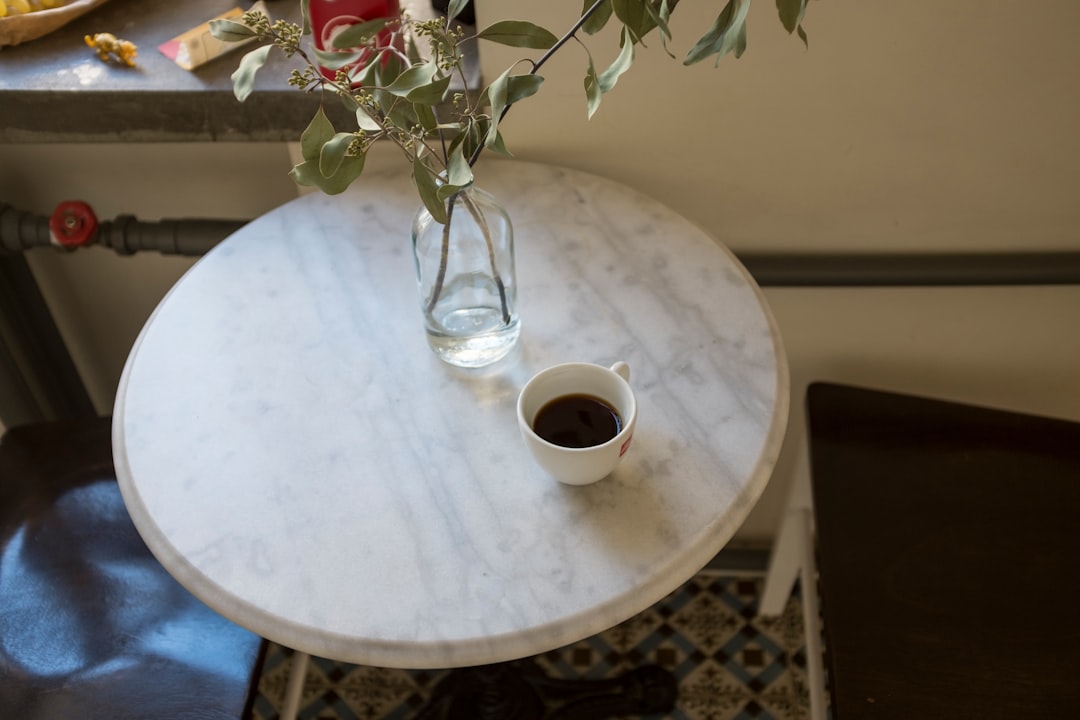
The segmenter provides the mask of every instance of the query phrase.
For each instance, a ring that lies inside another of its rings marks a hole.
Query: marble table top
[[[318,656],[390,668],[446,668],[497,662],[541,653],[607,629],[655,603],[703,567],[735,533],[768,482],[786,428],[789,372],[775,324],[756,284],[729,251],[668,208],[616,182],[580,172],[530,163],[492,160],[477,167],[478,184],[500,198],[514,220],[523,336],[511,356],[483,370],[468,371],[445,365],[426,347],[407,232],[418,202],[403,169],[365,176],[342,196],[305,195],[248,224],[195,264],[158,306],[132,350],[118,391],[114,417],[114,451],[122,492],[135,524],[155,555],[191,591],[223,615],[272,640]],[[613,475],[585,488],[560,484],[534,465],[519,437],[514,408],[519,388],[539,368],[570,360],[629,364],[640,407],[635,443]]]

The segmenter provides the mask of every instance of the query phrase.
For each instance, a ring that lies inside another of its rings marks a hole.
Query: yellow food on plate
[[[107,2],[107,0],[0,0],[0,48],[17,45],[47,35],[93,9]]]
[[[4,17],[15,14],[24,14],[41,10],[45,10],[55,8],[65,4],[65,0],[0,0],[0,17]]]

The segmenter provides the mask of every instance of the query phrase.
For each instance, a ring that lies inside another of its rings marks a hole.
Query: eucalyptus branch
[[[608,0],[596,0],[590,8],[584,12],[568,31],[535,62],[530,61],[532,68],[527,75],[536,75],[544,64],[562,47],[573,38],[575,38],[578,31],[601,7]],[[474,166],[486,145],[480,142],[468,160],[470,167]],[[503,109],[499,116],[498,121],[502,121],[514,103],[508,103]]]
[[[577,32],[590,18],[593,14],[599,10],[606,0],[597,0],[562,37],[533,64],[533,70],[528,74],[536,74],[543,65],[564,45],[571,39],[575,37]],[[505,116],[505,110],[509,110],[509,105],[504,111]]]
[[[337,41],[362,49],[359,53],[340,56],[331,64],[318,52],[310,54],[301,47],[304,27],[284,20],[272,21],[264,14],[250,10],[238,20],[211,20],[210,29],[216,38],[229,42],[269,40],[288,57],[297,55],[305,65],[304,71],[293,70],[288,83],[310,92],[317,88],[352,97],[352,87],[364,83],[387,108],[380,108],[378,103],[358,105],[372,120],[358,116],[358,128],[351,133],[336,132],[322,107],[304,132],[307,139],[304,162],[293,168],[293,178],[302,184],[316,185],[330,194],[341,192],[362,173],[364,158],[376,139],[389,138],[413,161],[429,152],[446,169],[457,162],[456,152],[460,141],[469,167],[474,166],[485,147],[508,154],[498,126],[514,104],[538,92],[543,82],[540,69],[572,39],[589,51],[579,32],[596,33],[614,16],[622,25],[622,45],[618,57],[599,74],[590,56],[584,85],[589,118],[633,61],[635,46],[658,27],[667,50],[668,22],[679,4],[674,0],[592,0],[560,38],[531,22],[505,19],[468,37],[449,14],[444,20],[416,20],[405,12],[394,18],[378,18],[364,23],[347,37],[337,36]],[[684,66],[730,54],[740,57],[746,48],[746,21],[751,0],[723,0],[716,18],[684,58]],[[542,51],[540,58],[519,60],[531,66],[526,74],[513,65],[480,94],[471,93],[460,45],[481,40]],[[255,72],[265,64],[270,46],[264,45],[246,54],[233,76],[234,93],[241,102],[253,92]],[[450,77],[460,77],[466,91],[454,99],[453,116],[465,137],[449,142],[448,129],[441,126],[434,109],[445,97]],[[783,28],[807,42],[803,24],[808,0],[775,0]],[[435,195],[428,184],[417,188],[426,207],[443,217]],[[431,59],[425,60],[401,39],[417,41],[423,37],[431,43]],[[335,83],[320,70],[322,64],[347,66]],[[490,110],[480,106],[479,99],[487,96]],[[450,6],[460,11],[462,3],[454,2]]]

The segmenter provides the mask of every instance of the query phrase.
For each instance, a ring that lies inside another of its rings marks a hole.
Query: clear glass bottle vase
[[[471,186],[447,199],[447,224],[441,224],[422,206],[416,215],[412,227],[412,240],[420,304],[429,346],[444,362],[463,367],[481,367],[497,361],[510,351],[518,339],[520,326],[516,303],[517,290],[512,227],[509,216],[491,194]]]

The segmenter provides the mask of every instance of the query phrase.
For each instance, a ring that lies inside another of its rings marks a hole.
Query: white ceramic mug
[[[522,388],[517,405],[518,422],[524,442],[539,465],[561,482],[573,485],[583,485],[595,482],[610,474],[630,447],[637,417],[636,399],[629,383],[629,366],[623,362],[617,362],[609,368],[594,364],[573,362],[552,366],[538,373]],[[534,429],[535,420],[540,410],[556,399],[575,395],[591,396],[600,400],[618,413],[620,421],[619,431],[607,441],[586,447],[567,447],[545,440]]]

